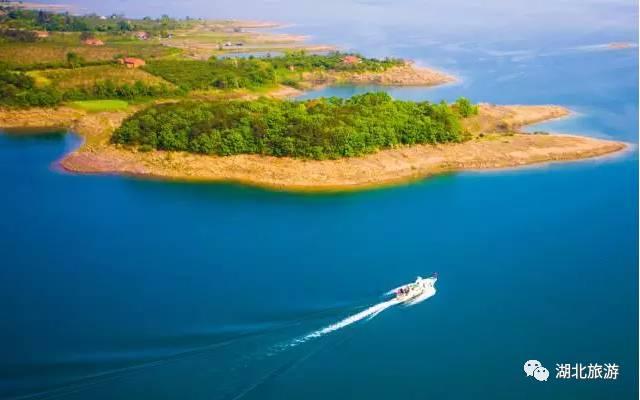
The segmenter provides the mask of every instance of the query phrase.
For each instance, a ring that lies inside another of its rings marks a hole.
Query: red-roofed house
[[[135,32],[134,36],[138,39],[143,40],[147,40],[150,38],[150,34],[147,32],[141,31],[137,31],[139,32]]]
[[[345,64],[357,64],[361,62],[361,60],[359,57],[351,55],[348,55],[343,57],[342,62]]]

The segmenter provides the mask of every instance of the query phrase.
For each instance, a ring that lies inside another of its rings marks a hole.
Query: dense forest
[[[379,92],[354,96],[350,99],[326,98],[303,101],[284,101],[264,98],[252,101],[198,102],[189,101],[152,106],[131,116],[115,132],[112,138],[113,143],[138,146],[142,150],[162,149],[186,151],[206,154],[229,155],[244,153],[317,159],[330,159],[367,154],[381,149],[410,144],[460,142],[467,138],[461,126],[461,119],[478,111],[467,99],[459,99],[453,106],[443,103],[416,102],[393,100],[388,94]]]

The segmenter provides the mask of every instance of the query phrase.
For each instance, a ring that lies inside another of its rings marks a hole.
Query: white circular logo
[[[536,368],[533,373],[534,378],[539,381],[547,381],[547,380],[549,376],[549,371],[545,368],[541,366],[537,368]]]
[[[533,376],[534,372],[537,368],[542,366],[540,362],[536,360],[528,360],[524,365],[524,372],[525,372],[527,376]]]

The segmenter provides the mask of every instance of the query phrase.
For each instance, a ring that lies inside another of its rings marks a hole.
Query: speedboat
[[[435,284],[437,280],[437,274],[435,274],[431,277],[427,278],[417,277],[416,281],[414,282],[400,287],[395,290],[396,300],[403,303],[408,302],[420,296],[428,291],[435,291]]]

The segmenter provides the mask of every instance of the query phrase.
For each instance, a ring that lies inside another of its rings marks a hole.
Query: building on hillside
[[[127,67],[128,68],[138,68],[145,65],[146,64],[144,60],[139,58],[130,57],[126,57],[118,60],[119,63]]]
[[[102,40],[94,38],[88,38],[84,40],[83,39],[83,44],[93,46],[103,46],[104,44],[104,42]]]
[[[361,60],[359,57],[351,55],[347,55],[342,58],[342,61],[344,64],[348,64],[352,65],[357,64],[361,62]]]
[[[141,40],[147,40],[150,38],[150,34],[147,32],[141,31],[137,31],[139,32],[135,32],[134,36],[138,39]]]

